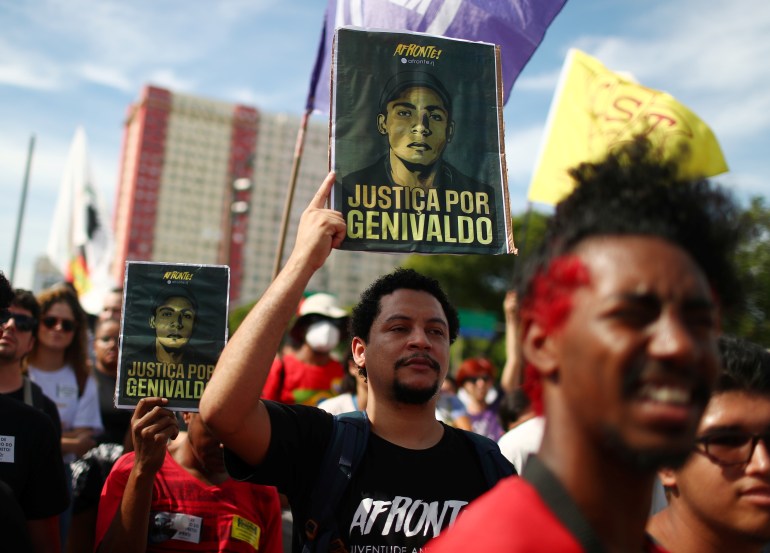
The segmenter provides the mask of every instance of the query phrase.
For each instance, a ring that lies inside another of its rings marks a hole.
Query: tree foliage
[[[745,292],[745,299],[740,308],[726,317],[725,324],[725,331],[740,336],[757,343],[766,348],[770,347],[770,209],[762,197],[753,197],[748,208],[744,213],[747,231],[743,242],[736,253],[736,261]]]
[[[547,216],[541,213],[533,211],[513,218],[514,238],[519,251],[518,256],[510,255],[411,255],[404,261],[403,266],[413,269],[437,279],[449,296],[456,307],[500,313],[505,292],[511,288],[516,267],[537,244],[542,240]]]

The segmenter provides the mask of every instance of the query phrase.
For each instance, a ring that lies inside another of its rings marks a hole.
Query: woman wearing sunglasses
[[[94,435],[102,431],[102,427],[96,383],[89,373],[87,346],[87,318],[74,292],[66,286],[55,286],[40,293],[37,298],[40,305],[41,318],[36,342],[29,358],[28,372],[30,376],[57,405],[62,425],[62,450],[65,468],[69,470],[69,464],[96,445]],[[68,525],[68,517],[64,514],[61,521],[64,544]]]

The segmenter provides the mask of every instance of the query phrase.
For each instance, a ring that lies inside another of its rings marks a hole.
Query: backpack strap
[[[517,474],[515,469],[511,462],[503,456],[497,444],[492,440],[484,436],[471,431],[463,431],[466,437],[472,442],[479,457],[484,475],[490,490],[500,479]]]
[[[27,374],[22,375],[23,385],[23,399],[25,404],[29,406],[34,406],[34,402],[33,399],[31,382]]]
[[[319,475],[311,494],[308,518],[304,527],[305,541],[302,553],[320,553],[331,552],[340,553],[348,551],[339,536],[335,517],[341,498],[364,454],[368,440],[370,425],[365,411],[355,411],[334,416],[332,434],[321,464]]]

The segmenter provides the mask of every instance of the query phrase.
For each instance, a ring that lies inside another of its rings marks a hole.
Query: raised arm
[[[300,219],[295,246],[285,266],[233,335],[220,357],[213,375],[201,398],[200,413],[205,423],[225,446],[231,449],[247,463],[257,464],[263,459],[270,441],[270,420],[260,397],[270,368],[284,332],[312,275],[324,264],[332,249],[339,246],[345,235],[345,222],[339,212],[324,208],[336,176],[331,172],[324,181]]]
[[[516,292],[512,291],[508,291],[504,299],[503,307],[505,322],[505,342],[506,360],[501,375],[500,384],[505,393],[511,393],[522,385],[522,371],[517,348],[517,335],[515,313],[517,302]]]
[[[139,401],[131,421],[135,457],[134,462],[124,486],[111,482],[109,478],[103,494],[105,504],[100,506],[99,518],[110,515],[101,509],[109,509],[117,494],[122,493],[112,520],[102,539],[98,537],[98,553],[137,553],[146,551],[154,481],[157,473],[162,467],[166,454],[168,440],[176,437],[179,430],[174,413],[163,407],[167,403],[167,399],[155,398],[144,398]]]

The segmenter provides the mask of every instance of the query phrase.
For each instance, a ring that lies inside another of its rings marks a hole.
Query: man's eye
[[[440,122],[444,120],[444,119],[443,115],[436,113],[435,113],[431,115],[431,119],[435,121]]]
[[[433,329],[429,329],[428,332],[433,335],[440,336],[444,336],[445,334],[444,330],[440,328],[435,328]]]
[[[614,312],[614,317],[626,324],[639,327],[648,325],[655,320],[658,315],[658,311],[636,306],[628,306],[626,307],[621,307]]]
[[[400,117],[410,117],[411,115],[411,111],[409,110],[399,110],[396,114]]]

